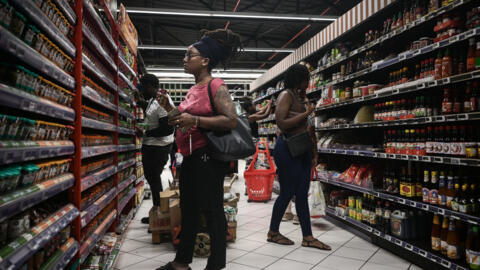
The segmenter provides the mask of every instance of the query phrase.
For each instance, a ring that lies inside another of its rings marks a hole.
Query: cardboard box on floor
[[[153,207],[149,214],[150,225],[150,229],[152,232],[152,243],[157,244],[161,243],[162,234],[170,234],[176,224],[180,222],[179,219],[180,214],[179,201],[179,192],[168,190],[160,193],[160,207]]]

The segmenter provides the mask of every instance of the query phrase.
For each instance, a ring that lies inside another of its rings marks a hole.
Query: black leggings
[[[228,163],[223,162],[213,159],[206,153],[205,148],[194,151],[192,155],[184,158],[179,178],[180,192],[180,203],[182,219],[181,226],[180,243],[176,255],[175,262],[186,264],[190,264],[192,261],[195,239],[199,228],[200,212],[205,215],[207,223],[207,229],[210,236],[211,244],[211,252],[206,269],[211,270],[216,270],[225,268],[226,260],[226,220],[223,205],[223,185]]]
[[[163,146],[142,145],[142,161],[144,169],[144,174],[147,181],[150,187],[152,194],[153,206],[160,206],[160,193],[163,189],[161,180],[161,176],[164,167],[168,160],[171,149],[171,145]]]
[[[310,181],[312,164],[312,153],[308,152],[298,157],[294,158],[291,156],[286,143],[281,136],[278,137],[274,151],[274,158],[277,169],[277,173],[279,178],[280,190],[280,194],[275,202],[271,219],[270,228],[271,232],[279,232],[280,223],[287,207],[290,201],[295,194],[295,204],[302,231],[304,237],[312,235],[309,208],[307,199]]]

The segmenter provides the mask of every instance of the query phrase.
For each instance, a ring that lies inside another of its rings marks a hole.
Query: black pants
[[[172,145],[162,146],[142,145],[142,161],[144,169],[144,174],[147,181],[150,187],[152,193],[153,205],[156,206],[160,206],[160,193],[163,189],[161,180],[161,176],[164,167],[168,160]]]
[[[175,262],[186,264],[190,264],[192,261],[195,239],[199,228],[200,213],[204,214],[206,218],[208,231],[211,241],[211,252],[206,269],[211,270],[216,270],[225,268],[226,260],[226,220],[223,205],[223,184],[228,164],[214,159],[209,156],[204,149],[197,149],[191,156],[185,157],[179,179],[180,191],[180,203],[182,219],[181,224],[180,244],[176,254]]]

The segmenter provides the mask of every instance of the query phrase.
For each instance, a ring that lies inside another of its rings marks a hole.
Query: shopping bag
[[[308,200],[311,218],[319,218],[324,216],[325,214],[326,204],[323,192],[320,181],[315,181],[315,177],[313,177],[313,179],[310,183],[309,193],[308,196]]]

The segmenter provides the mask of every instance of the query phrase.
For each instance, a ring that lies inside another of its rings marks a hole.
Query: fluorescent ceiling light
[[[159,50],[180,51],[185,51],[189,48],[186,46],[180,46],[158,45],[141,45],[137,47],[139,48],[137,49],[147,50]],[[268,53],[271,52],[286,53],[290,53],[295,51],[295,49],[283,48],[259,48],[249,47],[242,50],[245,52],[264,52]]]
[[[267,69],[230,69],[226,70],[220,69],[213,69],[213,72],[226,72],[231,73],[236,72],[255,73],[263,73],[267,71]],[[146,70],[149,71],[177,71],[182,72],[185,70],[182,68],[162,67],[146,67]]]
[[[131,14],[163,15],[183,16],[202,17],[227,18],[234,19],[250,19],[273,20],[300,21],[325,22],[331,22],[335,21],[337,17],[333,16],[325,16],[286,14],[257,13],[249,12],[235,12],[209,11],[184,10],[172,9],[148,8],[144,8],[130,7],[132,8],[127,8],[127,12]]]
[[[218,78],[222,78],[243,79],[255,79],[259,78],[262,74],[256,73],[226,73],[214,72],[213,71],[212,76]],[[154,72],[150,73],[158,77],[179,78],[193,78],[193,75],[184,73],[176,72]]]

